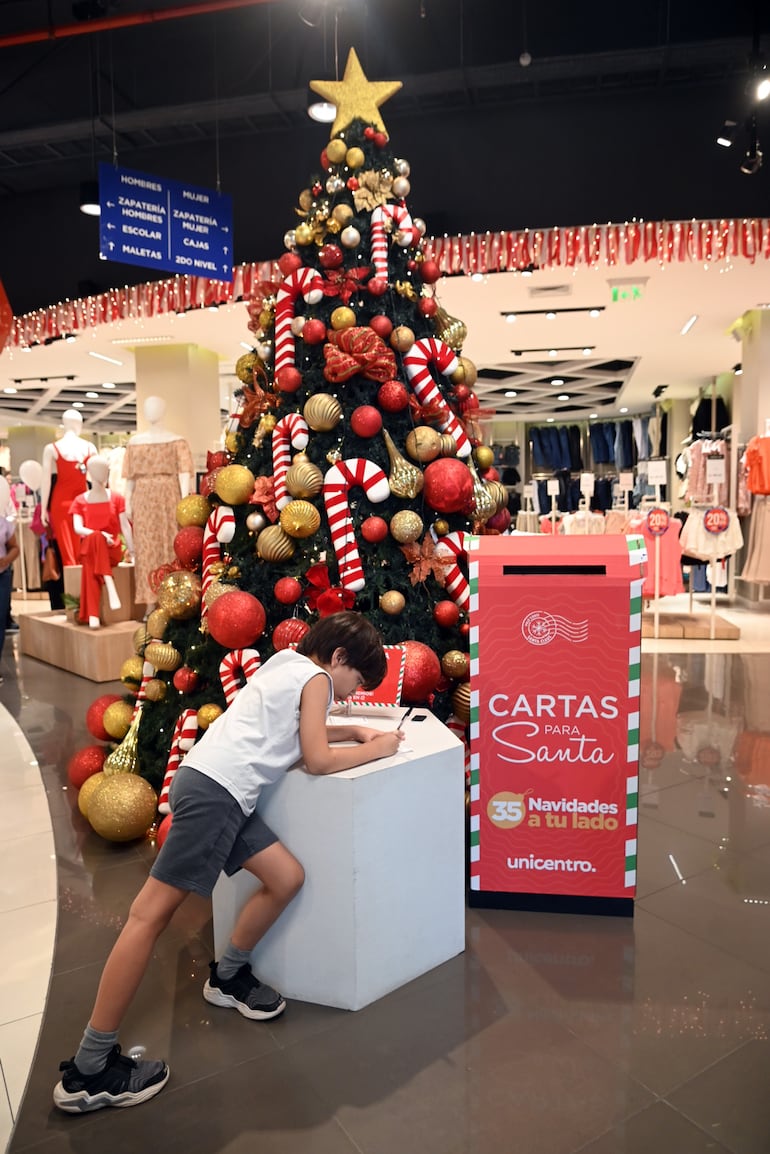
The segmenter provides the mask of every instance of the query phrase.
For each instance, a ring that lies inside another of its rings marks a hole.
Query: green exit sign
[[[625,285],[613,285],[611,288],[611,299],[613,303],[615,302],[639,300],[643,299],[643,286],[640,284],[629,284]]]

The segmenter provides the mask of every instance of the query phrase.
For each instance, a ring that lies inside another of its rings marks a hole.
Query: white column
[[[221,434],[220,391],[217,354],[193,344],[140,346],[135,349],[137,415],[137,428],[140,433],[147,426],[143,414],[143,403],[148,396],[159,396],[166,402],[165,427],[183,437],[190,445],[197,470],[205,466],[206,451],[218,448]]]

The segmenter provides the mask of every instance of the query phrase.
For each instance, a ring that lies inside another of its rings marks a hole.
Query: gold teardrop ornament
[[[138,765],[137,752],[138,731],[142,712],[141,705],[137,710],[126,735],[120,744],[106,759],[101,770],[107,776],[122,773],[136,773]]]
[[[455,352],[459,352],[463,346],[468,334],[467,327],[463,321],[448,314],[440,305],[433,317],[436,335]]]
[[[424,483],[424,478],[420,469],[412,465],[400,454],[387,430],[383,429],[382,433],[386,446],[390,462],[391,473],[388,479],[391,491],[395,496],[411,499],[417,496],[422,490]]]

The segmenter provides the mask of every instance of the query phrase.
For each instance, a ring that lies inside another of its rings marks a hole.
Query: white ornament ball
[[[340,234],[340,240],[343,246],[347,248],[354,248],[359,245],[361,238],[360,232],[354,226],[347,226]]]
[[[304,328],[307,319],[301,315],[292,318],[290,325],[291,331],[295,337],[300,337]]]
[[[408,177],[410,174],[410,164],[406,159],[400,158],[396,158],[394,161],[394,167],[397,174],[404,177]]]
[[[258,532],[265,528],[267,521],[265,516],[261,512],[255,511],[248,514],[246,518],[246,525],[249,530],[253,532]]]
[[[413,220],[413,225],[417,230],[421,236],[425,236],[427,229],[427,225],[424,219],[415,217]]]
[[[272,354],[273,346],[272,341],[263,341],[256,344],[255,349],[258,356],[263,362],[268,362]]]
[[[393,182],[392,187],[392,191],[394,195],[400,198],[404,198],[408,196],[411,190],[411,186],[409,180],[404,176],[398,176]]]
[[[296,233],[294,229],[290,229],[284,235],[283,242],[286,249],[291,250],[295,248],[296,244]]]

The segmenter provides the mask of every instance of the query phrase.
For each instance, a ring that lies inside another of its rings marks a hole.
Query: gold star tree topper
[[[336,117],[329,137],[334,137],[357,118],[371,124],[379,131],[386,132],[384,123],[379,113],[379,107],[402,87],[401,81],[371,82],[366,78],[355,50],[350,48],[342,81],[311,80],[308,87],[336,107]]]

